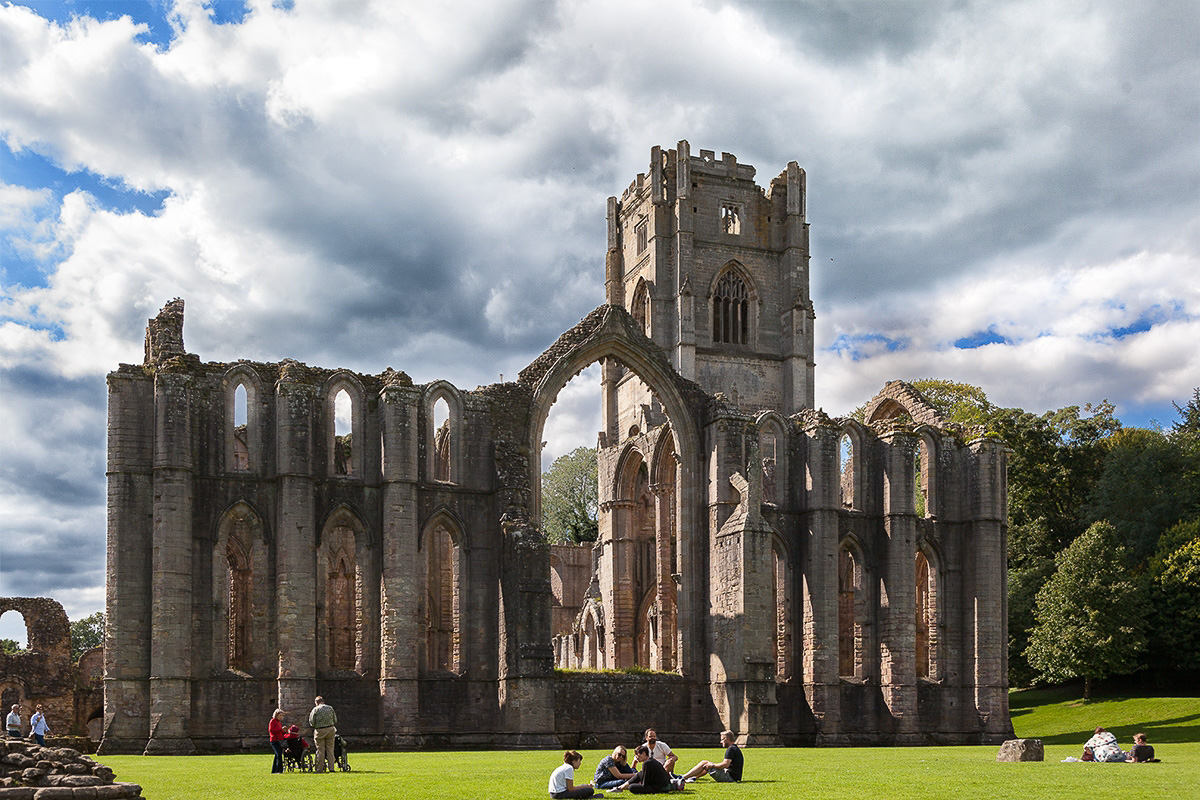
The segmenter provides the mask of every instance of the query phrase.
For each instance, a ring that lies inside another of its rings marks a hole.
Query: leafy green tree
[[[581,447],[558,458],[542,476],[542,504],[543,530],[551,543],[577,543],[595,541],[598,535],[598,484],[597,453],[595,448]]]
[[[1200,670],[1200,517],[1173,526],[1160,537],[1156,554],[1149,562],[1151,601],[1150,650],[1152,666],[1178,670]]]
[[[1093,488],[1085,511],[1088,522],[1103,519],[1112,523],[1130,548],[1135,564],[1143,564],[1156,550],[1159,537],[1179,521],[1200,515],[1200,448],[1188,449],[1184,437],[1168,435],[1158,430],[1132,428],[1119,431],[1109,438],[1102,472]]]
[[[93,648],[102,646],[104,642],[105,618],[104,612],[96,612],[91,615],[70,623],[70,629],[72,660],[77,663],[84,653]]]
[[[1120,543],[1116,529],[1108,523],[1097,521],[1056,557],[1056,570],[1036,596],[1036,623],[1026,653],[1029,663],[1046,681],[1059,682],[1078,677],[1085,678],[1084,699],[1090,699],[1092,681],[1116,674],[1126,674],[1138,668],[1140,654],[1146,647],[1146,593],[1144,581],[1129,569],[1127,549]]]
[[[940,379],[919,379],[911,383],[929,402],[939,410],[948,421],[964,425],[985,425],[997,409],[988,399],[982,388],[969,384]]]
[[[0,641],[0,652],[1,652],[7,655],[15,655],[24,652],[24,650],[16,640],[6,638],[2,638]]]

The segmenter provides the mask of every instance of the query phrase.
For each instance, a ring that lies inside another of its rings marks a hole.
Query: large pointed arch
[[[699,434],[696,420],[706,396],[699,387],[677,375],[662,350],[642,334],[630,314],[619,306],[608,305],[597,308],[521,373],[520,382],[531,389],[527,471],[531,488],[530,519],[540,519],[541,444],[546,418],[560,390],[577,374],[600,359],[614,359],[636,374],[661,403],[671,429],[680,465],[675,493],[675,520],[679,533],[680,562],[687,564],[703,564],[702,551],[703,492]],[[676,670],[692,674],[701,674],[706,667],[701,651],[702,627],[690,618],[691,598],[701,596],[704,578],[693,569],[680,575],[676,600],[680,647],[676,660]]]
[[[317,596],[323,600],[324,615],[318,626],[317,648],[319,669],[330,672],[353,671],[366,676],[375,672],[379,656],[375,638],[368,633],[377,627],[379,618],[378,569],[374,559],[370,530],[361,514],[347,503],[340,503],[331,509],[321,525],[317,553]]]
[[[269,669],[267,637],[260,635],[266,628],[271,602],[268,577],[269,565],[266,530],[262,516],[247,500],[237,500],[218,517],[216,534],[213,538],[212,565],[212,604],[214,609],[212,658],[215,671],[231,670],[246,675],[255,675]]]
[[[468,637],[464,633],[466,590],[469,583],[469,551],[465,529],[459,519],[447,508],[438,508],[421,528],[418,541],[420,592],[418,598],[418,616],[423,631],[418,643],[418,662],[423,670],[445,672],[461,675],[466,671]]]

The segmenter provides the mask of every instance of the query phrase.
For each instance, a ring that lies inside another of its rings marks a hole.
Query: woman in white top
[[[563,764],[554,770],[549,780],[548,789],[550,796],[556,800],[560,800],[564,798],[589,798],[594,796],[594,790],[591,784],[587,784],[576,787],[574,783],[574,771],[579,768],[582,762],[582,757],[578,752],[571,750],[563,753]]]

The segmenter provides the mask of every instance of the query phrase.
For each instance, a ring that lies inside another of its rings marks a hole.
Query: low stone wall
[[[136,784],[115,782],[112,770],[76,750],[58,747],[45,747],[16,740],[0,740],[0,797],[4,800],[122,800],[128,798],[141,798],[141,787]]]
[[[722,727],[707,685],[683,676],[662,673],[640,674],[564,671],[556,674],[555,687],[556,734],[563,748],[611,748],[618,744],[632,746],[642,741],[642,735],[647,728],[655,728],[662,740],[674,747],[709,745]]]

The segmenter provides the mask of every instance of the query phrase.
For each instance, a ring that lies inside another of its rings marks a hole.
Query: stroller
[[[334,745],[335,760],[341,771],[346,772],[351,771],[351,767],[348,760],[348,753],[344,739],[339,735],[335,734]]]
[[[284,741],[284,767],[287,772],[299,771],[304,772],[312,772],[314,768],[314,758],[309,749],[309,745],[299,734],[298,726],[293,725],[285,736]]]

